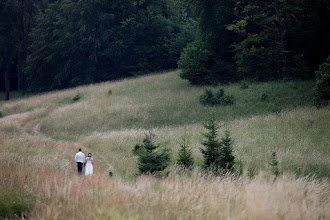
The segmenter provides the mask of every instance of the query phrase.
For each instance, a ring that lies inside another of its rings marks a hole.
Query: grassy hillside
[[[240,84],[215,87],[193,87],[178,77],[176,72],[172,72],[81,87],[69,90],[54,92],[6,102],[0,102],[0,111],[4,116],[0,121],[0,165],[3,169],[0,175],[0,203],[4,208],[0,209],[0,216],[19,210],[29,210],[29,216],[36,218],[68,219],[72,218],[95,219],[117,215],[142,219],[217,219],[222,218],[247,219],[302,219],[330,218],[330,185],[328,180],[330,171],[330,111],[329,107],[318,109],[312,107],[313,82],[286,82],[248,83],[248,88],[242,89]],[[162,180],[149,176],[137,177],[136,159],[132,154],[132,149],[135,144],[140,142],[148,131],[155,133],[157,143],[172,149],[173,163],[182,137],[186,131],[196,162],[196,168],[191,172],[183,172],[172,164],[169,169],[170,175]],[[220,125],[219,134],[223,134],[225,129],[229,129],[234,140],[234,153],[243,165],[244,173],[238,180],[227,177],[219,178],[205,175],[198,168],[202,161],[202,156],[199,150],[204,129],[202,125],[213,113]],[[226,94],[234,96],[235,104],[231,106],[202,106],[199,102],[199,97],[206,88],[214,90],[224,88]],[[80,177],[76,175],[76,166],[73,160],[74,154],[80,146],[84,152],[92,152],[96,163],[93,178]],[[277,153],[282,174],[275,182],[269,164],[272,151]],[[110,180],[107,175],[108,169],[112,169],[116,175]]]

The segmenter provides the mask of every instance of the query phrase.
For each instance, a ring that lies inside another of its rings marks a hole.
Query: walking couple
[[[79,151],[75,156],[75,160],[77,164],[78,170],[78,174],[82,174],[82,170],[84,163],[85,165],[85,175],[92,175],[93,173],[93,159],[90,152],[89,154],[88,152],[88,157],[85,157],[85,155],[81,150],[79,147]]]

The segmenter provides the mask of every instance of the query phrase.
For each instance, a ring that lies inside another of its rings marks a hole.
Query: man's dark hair
[[[79,151],[81,151],[81,148],[79,148]]]

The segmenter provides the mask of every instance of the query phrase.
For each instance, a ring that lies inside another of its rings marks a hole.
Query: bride
[[[88,153],[88,157],[86,157],[85,162],[85,175],[92,175],[93,173],[93,158],[91,157],[91,153]]]

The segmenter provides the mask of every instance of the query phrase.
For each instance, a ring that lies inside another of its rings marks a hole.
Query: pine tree
[[[161,151],[158,150],[159,145],[156,145],[153,140],[154,136],[154,135],[150,133],[150,134],[145,136],[144,140],[142,145],[136,144],[133,150],[133,153],[137,155],[138,159],[137,166],[141,174],[142,173],[150,173],[154,174],[163,170],[169,165],[170,161],[170,154],[168,149],[164,149]]]
[[[278,164],[276,152],[273,152],[272,155],[270,164],[272,167],[273,174],[277,177],[280,173],[278,166]]]
[[[204,168],[206,169],[210,169],[215,172],[218,172],[220,167],[220,155],[221,145],[222,145],[217,138],[218,138],[218,132],[217,130],[218,128],[215,121],[214,117],[212,117],[207,124],[203,125],[209,131],[203,134],[203,135],[206,139],[206,140],[202,142],[202,143],[205,148],[205,149],[200,148],[200,150],[204,157]]]
[[[227,129],[225,132],[225,137],[221,139],[223,140],[221,142],[222,146],[220,152],[220,165],[223,171],[228,172],[233,172],[233,170],[235,163],[235,158],[232,153],[233,152],[232,147],[233,142],[229,132]]]
[[[180,148],[178,152],[178,161],[177,161],[179,165],[183,166],[185,168],[190,168],[194,164],[194,160],[192,155],[192,151],[191,150],[187,144],[187,141],[186,132],[182,138],[182,143],[180,144]]]

